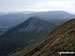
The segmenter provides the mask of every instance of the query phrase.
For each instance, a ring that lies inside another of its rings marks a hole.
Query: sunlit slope
[[[19,56],[54,56],[52,55],[58,56],[56,55],[60,56],[57,54],[57,52],[62,51],[75,51],[75,19],[73,19],[65,23],[60,26],[54,31],[45,39],[39,44],[37,45],[32,49],[27,52],[24,53]]]

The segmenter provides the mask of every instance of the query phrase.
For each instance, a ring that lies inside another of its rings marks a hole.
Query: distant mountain
[[[3,55],[6,56],[8,54],[15,52],[19,50],[22,50],[23,48],[27,48],[23,50],[25,51],[31,48],[36,44],[42,40],[51,32],[56,28],[57,28],[57,25],[55,23],[48,21],[42,20],[38,18],[34,17],[30,17],[30,18],[20,24],[15,26],[15,27],[9,29],[0,36],[0,55],[3,56]]]
[[[0,35],[5,31],[9,28],[6,26],[1,26],[0,24]]]
[[[5,15],[4,13],[0,13],[0,16]]]
[[[26,17],[27,20],[28,16],[29,15],[22,13],[11,13],[9,14],[5,14],[7,15],[0,16],[0,25],[11,27],[19,23],[24,21]]]
[[[29,51],[28,52],[24,52],[21,54],[19,55],[22,56],[63,56],[63,55],[60,55],[59,52],[74,52],[75,51],[75,19],[73,19],[61,25],[54,31],[45,39],[40,43],[33,48]],[[68,54],[63,54],[65,55],[64,56],[68,56]],[[74,56],[75,54],[75,52],[74,55],[70,55],[70,56]],[[19,56],[18,54],[17,56]]]
[[[75,15],[69,13],[64,11],[49,11],[47,12],[42,12],[32,13],[32,15],[40,18],[44,20],[50,21],[58,23],[62,23],[67,21],[73,18],[75,18]]]
[[[67,20],[71,19],[75,17],[75,15],[62,11],[51,11],[47,12],[19,12],[9,13],[5,15],[1,16],[0,17],[0,25],[2,25],[6,26],[11,27],[25,20],[30,17],[34,17],[33,16],[41,18],[41,19],[51,21],[60,22],[62,21],[63,23],[66,19]],[[58,21],[56,21],[56,20],[57,20]]]
[[[75,18],[75,15],[69,13],[64,11],[49,11],[47,12],[39,12],[35,13],[35,17],[36,16],[42,17],[40,16],[45,17],[43,18],[47,17],[47,19],[72,19],[74,16]],[[34,13],[33,12],[33,14],[34,14]],[[43,16],[43,15],[44,15],[45,16]],[[46,20],[46,19],[45,19],[45,20]]]
[[[0,16],[10,14],[29,14],[35,12],[33,11],[14,11],[12,12],[0,12]]]
[[[0,26],[0,33],[4,32],[8,27],[6,26]]]
[[[33,12],[27,12],[29,11],[25,12],[18,12],[6,13],[1,13],[0,16],[0,26],[6,26],[7,27],[6,30],[16,25],[17,24],[18,24],[24,21],[31,16],[28,15],[28,14]],[[3,31],[5,31],[4,29]]]
[[[7,26],[8,28],[6,30],[9,28],[10,28],[16,25],[16,24],[20,24],[19,23],[24,21],[30,17],[37,17],[43,20],[51,21],[56,23],[57,25],[60,24],[61,24],[75,17],[75,15],[62,11],[55,11],[41,12],[34,12],[30,11],[32,12],[28,11],[24,11],[26,12],[18,12],[8,13],[4,15],[0,15],[0,26]],[[2,14],[2,13],[1,12],[1,14]]]

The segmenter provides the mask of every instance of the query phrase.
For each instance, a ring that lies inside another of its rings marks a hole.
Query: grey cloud
[[[6,11],[18,11],[18,10],[36,10],[39,9],[40,11],[41,9],[62,9],[62,7],[52,7],[51,5],[48,6],[47,2],[46,4],[44,4],[46,2],[48,1],[50,2],[52,1],[55,2],[55,1],[72,1],[75,2],[75,0],[0,0],[0,12],[6,12]],[[75,3],[72,5],[74,9]],[[37,4],[41,3],[40,5]],[[63,8],[64,10],[65,8]],[[42,3],[43,3],[43,4]],[[72,8],[71,9],[72,9]],[[67,10],[67,9],[66,9]]]

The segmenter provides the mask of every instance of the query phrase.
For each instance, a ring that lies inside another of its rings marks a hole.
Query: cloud
[[[15,11],[47,11],[51,10],[49,11],[54,10],[63,10],[71,12],[75,12],[74,9],[75,11],[75,6],[74,8],[75,4],[75,0],[0,0],[0,12],[4,12]]]
[[[42,2],[39,2],[32,6],[32,9],[37,11],[38,9],[39,11],[43,9],[43,10],[47,9],[50,10],[48,9],[53,10],[60,9],[58,10],[63,9],[61,10],[69,9],[73,7],[72,3],[74,2],[71,1],[46,1]],[[29,5],[28,10],[30,7]]]

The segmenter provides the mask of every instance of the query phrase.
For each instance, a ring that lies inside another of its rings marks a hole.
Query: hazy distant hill
[[[65,22],[63,21],[71,19],[75,17],[75,15],[69,13],[64,11],[50,11],[46,12],[41,12],[33,13],[31,14],[37,17],[39,17],[44,20],[49,20],[47,21],[51,20],[49,21],[61,22]]]
[[[9,13],[2,15],[0,15],[0,26],[7,26],[7,29],[6,30],[9,28],[13,27],[14,25],[19,24],[19,23],[24,21],[30,17],[34,17],[33,16],[40,18],[40,19],[54,22],[57,24],[61,24],[67,21],[68,20],[73,18],[74,16],[75,18],[75,15],[62,11],[55,11],[41,12],[30,12],[26,11],[28,12],[19,12]]]
[[[0,25],[11,27],[19,23],[24,21],[25,19],[25,17],[26,19],[28,15],[27,14],[19,13],[12,13],[8,14],[5,15],[1,16],[0,17]]]
[[[15,27],[8,29],[4,34],[0,36],[0,54],[1,56],[4,55],[4,56],[8,54],[8,53],[12,53],[22,49],[25,47],[27,48],[24,50],[28,50],[29,49],[43,39],[51,32],[58,26],[54,23],[49,21],[42,20],[38,18],[34,17],[30,17],[30,18],[20,24],[15,26]]]
[[[6,26],[0,26],[0,33],[4,31],[9,27]]]
[[[75,19],[73,19],[65,23],[60,26],[54,31],[45,39],[40,43],[33,48],[29,51],[28,52],[24,52],[21,54],[19,55],[22,56],[61,56],[57,53],[60,52],[64,51],[68,52],[69,51],[74,52],[75,50]],[[60,55],[63,56],[70,56],[68,55],[64,54],[66,55]],[[73,56],[75,55],[70,55]]]
[[[7,26],[5,27],[6,31],[7,29],[12,27],[15,26],[15,25],[20,23],[26,20],[30,15],[27,15],[33,12],[27,11],[24,12],[17,12],[5,13],[0,13],[0,26]],[[2,29],[1,27],[0,29]],[[3,31],[5,31],[4,29]]]

